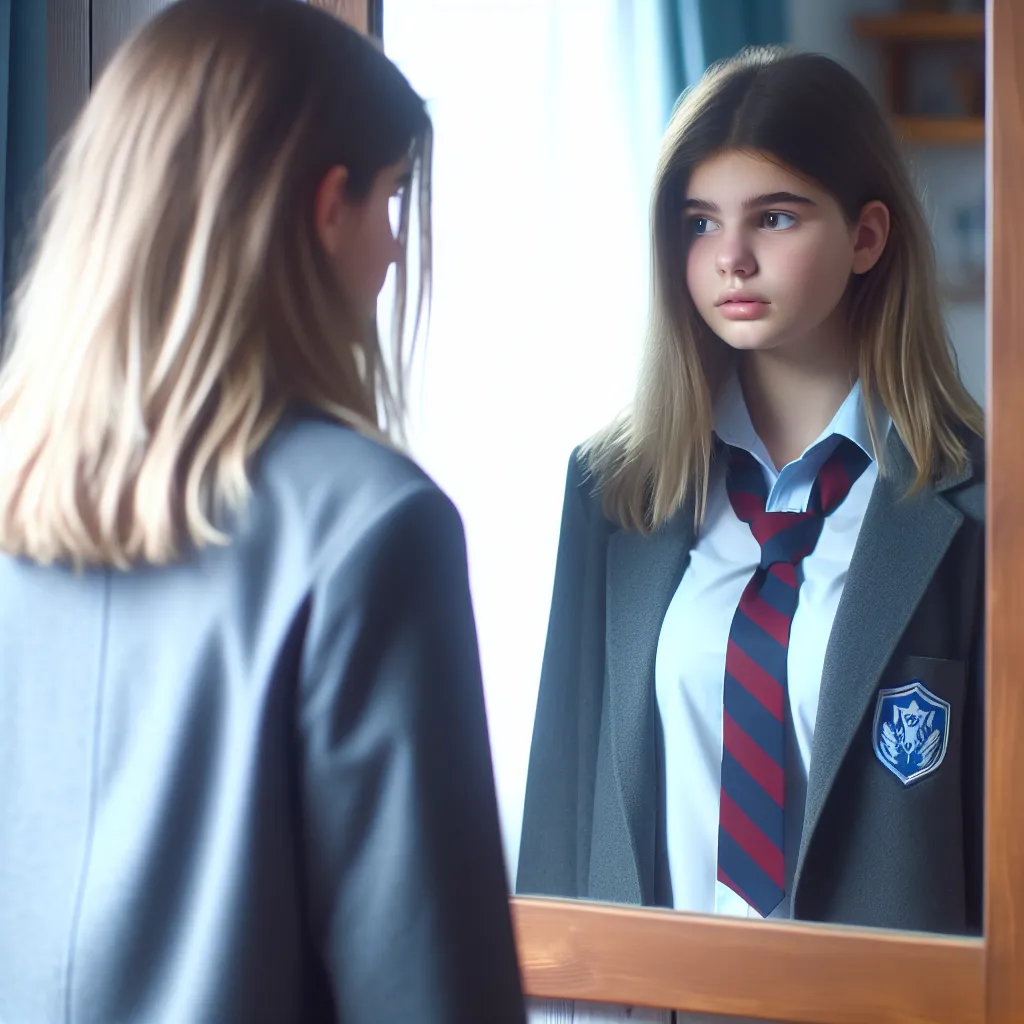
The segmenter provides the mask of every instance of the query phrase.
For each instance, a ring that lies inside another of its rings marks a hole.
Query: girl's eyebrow
[[[745,210],[784,203],[814,206],[814,201],[808,197],[785,191],[764,194],[744,200],[742,205]],[[715,204],[703,199],[687,197],[682,205],[685,210],[697,210],[707,212],[719,212],[719,207]]]

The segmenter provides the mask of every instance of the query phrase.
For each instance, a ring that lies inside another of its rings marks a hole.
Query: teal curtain
[[[42,0],[0,0],[0,201],[0,232],[2,239],[0,250],[0,303],[7,294],[16,276],[21,248],[32,224],[45,187],[45,166],[47,155],[46,90],[47,37],[46,2]]]
[[[664,20],[671,49],[669,66],[672,78],[668,91],[669,107],[673,106],[681,93],[694,84],[712,62],[732,56],[747,46],[785,43],[787,39],[786,24],[786,0],[663,0]]]

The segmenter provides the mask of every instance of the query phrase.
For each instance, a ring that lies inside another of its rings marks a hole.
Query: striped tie
[[[737,517],[747,523],[761,548],[760,563],[743,592],[731,626],[726,656],[723,726],[723,750],[717,878],[766,918],[785,896],[784,825],[784,755],[788,641],[802,577],[798,563],[815,548],[824,518],[839,506],[870,461],[861,447],[844,438],[820,470],[805,512],[766,512],[767,488],[763,470],[751,454],[740,448],[730,448],[727,482],[729,498]]]

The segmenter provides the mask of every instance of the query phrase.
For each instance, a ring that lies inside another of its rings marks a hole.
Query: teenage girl
[[[515,1022],[524,1020],[511,928],[461,522],[449,499],[387,439],[401,406],[401,356],[386,363],[372,323],[378,293],[391,263],[396,265],[401,340],[411,208],[418,205],[419,266],[429,270],[429,121],[422,101],[372,43],[315,7],[290,0],[183,0],[164,9],[110,63],[73,131],[58,169],[34,258],[14,303],[0,398],[0,1020],[105,1022]]]
[[[713,68],[676,109],[663,141],[652,205],[654,272],[652,314],[644,367],[631,411],[571,456],[528,778],[517,890],[675,908],[680,910],[972,933],[981,929],[984,550],[983,415],[960,382],[943,322],[929,229],[898,145],[867,90],[832,59],[770,49],[748,52]]]

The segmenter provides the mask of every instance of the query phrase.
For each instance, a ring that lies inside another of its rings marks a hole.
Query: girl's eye
[[[713,232],[717,227],[716,222],[706,217],[695,217],[690,220],[691,231],[696,236],[707,234]]]
[[[400,229],[403,195],[400,193],[389,197],[388,205],[390,226],[393,236],[397,237]]]
[[[795,226],[797,222],[796,218],[792,215],[781,211],[771,211],[764,214],[764,225],[771,230],[783,230]]]

